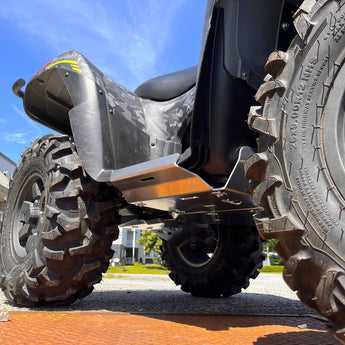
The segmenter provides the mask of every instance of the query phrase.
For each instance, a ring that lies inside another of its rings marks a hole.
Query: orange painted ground
[[[316,345],[320,344],[324,345],[339,344],[328,331],[327,325],[325,322],[308,317],[293,317],[281,316],[277,317],[257,316],[209,315],[141,315],[113,312],[10,312],[9,321],[0,323],[0,345],[22,344],[21,345],[61,344],[65,345],[70,344],[87,345],[100,344],[104,345],[111,344],[131,345],[138,344],[187,345],[196,344],[245,345],[249,344],[264,345],[305,344]],[[303,328],[296,327],[304,324]]]

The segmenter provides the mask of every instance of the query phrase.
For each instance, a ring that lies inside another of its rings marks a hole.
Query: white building
[[[2,215],[1,211],[3,207],[5,200],[7,196],[9,185],[9,179],[12,175],[14,171],[16,164],[11,160],[3,154],[0,151],[0,223],[2,220]]]
[[[16,165],[16,163],[14,162],[2,153],[0,151],[0,172],[4,173],[5,172],[6,172],[6,176],[9,178],[11,177],[15,169]]]
[[[112,261],[122,264],[132,264],[135,262],[140,262],[145,263],[145,258],[144,247],[137,242],[140,236],[140,230],[135,230],[123,228],[119,228],[119,236],[117,240],[113,241],[112,248],[115,252]]]
[[[112,248],[115,252],[110,264],[116,264],[120,265],[129,264],[134,264],[135,262],[139,262],[144,264],[153,263],[154,258],[157,258],[157,255],[154,251],[147,255],[144,251],[144,247],[137,242],[141,235],[141,230],[136,230],[125,228],[119,228],[119,236],[117,240],[113,241]]]

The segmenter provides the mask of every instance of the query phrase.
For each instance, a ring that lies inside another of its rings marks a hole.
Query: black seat
[[[156,101],[166,101],[177,97],[181,95],[190,89],[196,84],[197,72],[197,65],[192,67],[176,72],[168,74],[151,79],[147,81],[142,84],[134,91],[139,97]]]

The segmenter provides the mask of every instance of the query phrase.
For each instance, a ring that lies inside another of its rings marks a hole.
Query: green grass
[[[130,265],[114,267],[110,267],[107,271],[107,273],[118,274],[166,274],[166,276],[169,272],[167,269],[159,265],[151,264],[147,264],[145,265]]]
[[[284,266],[263,266],[263,268],[258,270],[260,271],[258,272],[265,273],[281,273],[283,272]]]
[[[109,274],[120,274],[118,275],[125,274],[161,274],[166,275],[170,272],[166,268],[159,265],[153,264],[147,264],[145,265],[130,265],[113,267],[109,267],[106,273]],[[261,269],[259,269],[260,273],[282,273],[284,266],[265,266]]]

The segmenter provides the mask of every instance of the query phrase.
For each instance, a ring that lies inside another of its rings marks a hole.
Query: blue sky
[[[0,88],[0,151],[16,162],[25,148],[36,138],[52,131],[32,121],[26,116],[20,99],[13,95],[11,88],[14,81],[20,77],[28,81],[39,68],[58,55],[69,50],[76,50],[82,53],[107,75],[130,90],[134,90],[139,84],[153,77],[192,66],[198,63],[199,52],[206,0],[67,0],[54,1],[38,0],[16,0],[10,1],[0,0],[0,39],[2,52],[0,56],[1,69]]]

